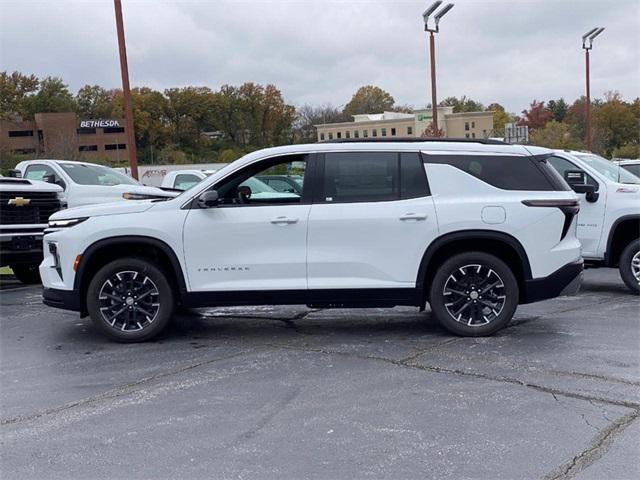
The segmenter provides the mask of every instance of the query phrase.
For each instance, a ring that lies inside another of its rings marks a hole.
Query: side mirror
[[[22,178],[22,174],[20,170],[16,169],[12,169],[8,171],[8,177],[17,178]]]
[[[55,175],[44,175],[41,180],[47,183],[54,184],[56,183],[55,179]]]
[[[564,172],[564,179],[572,188],[577,185],[582,185],[587,183],[587,178],[586,173],[581,170],[568,170]]]
[[[206,209],[218,206],[219,196],[217,191],[213,190],[209,190],[201,194],[197,199],[197,203],[200,208]]]
[[[564,178],[575,193],[584,194],[586,201],[593,203],[597,201],[600,195],[596,192],[597,186],[587,183],[587,177],[586,173],[580,170],[568,170],[564,172]]]

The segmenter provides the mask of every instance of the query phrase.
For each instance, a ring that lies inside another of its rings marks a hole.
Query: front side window
[[[254,206],[263,205],[294,204],[302,202],[302,195],[295,192],[296,188],[289,184],[284,191],[280,191],[269,184],[273,180],[291,177],[298,186],[300,192],[304,191],[304,182],[307,160],[305,154],[274,158],[259,162],[244,169],[230,178],[226,178],[212,188],[218,191],[220,206]]]
[[[571,170],[575,171],[578,170],[585,173],[587,180],[587,184],[593,185],[597,187],[599,186],[596,180],[574,164],[568,160],[561,157],[556,156],[552,156],[547,158],[547,162],[558,172],[563,179],[565,172]]]
[[[200,177],[196,175],[192,174],[178,174],[175,179],[173,188],[181,190],[188,190],[201,181]]]
[[[388,201],[422,197],[430,195],[424,165],[418,152],[346,152],[342,153],[327,153],[324,157],[323,189],[318,200],[325,203],[343,203]]]
[[[110,186],[123,184],[126,185],[137,185],[138,183],[132,178],[113,169],[99,165],[89,164],[59,163],[60,167],[64,170],[75,183],[82,185],[91,185]]]
[[[427,154],[425,162],[430,163],[451,165],[495,187],[505,190],[553,191],[557,189],[537,165],[535,160],[525,156],[504,155],[432,155]]]

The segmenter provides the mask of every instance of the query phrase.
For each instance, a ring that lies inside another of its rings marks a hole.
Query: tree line
[[[170,88],[160,91],[145,86],[132,89],[135,135],[140,163],[194,163],[231,161],[250,151],[264,147],[295,143],[315,142],[317,137],[314,125],[352,120],[352,115],[388,111],[413,112],[413,106],[396,104],[392,95],[379,87],[370,85],[360,87],[342,109],[329,104],[318,106],[305,104],[297,107],[286,102],[280,90],[275,86],[248,82],[238,86],[224,85],[217,90],[204,86]],[[61,78],[52,77],[40,78],[34,75],[5,71],[0,73],[0,119],[29,120],[38,112],[77,112],[80,118],[117,118],[123,116],[123,102],[121,89],[106,89],[98,85],[85,85],[73,94]],[[505,123],[529,125],[531,143],[554,148],[584,148],[585,125],[584,116],[585,98],[580,98],[569,104],[562,98],[545,102],[536,100],[520,115],[508,112],[498,102],[486,105],[465,96],[445,98],[439,105],[452,106],[454,112],[492,111],[494,115],[494,136],[503,136]],[[639,157],[640,98],[628,103],[616,92],[607,92],[603,99],[595,99],[592,106],[594,150],[606,156]]]

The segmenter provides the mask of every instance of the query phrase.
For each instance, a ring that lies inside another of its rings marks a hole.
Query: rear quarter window
[[[505,155],[430,155],[426,153],[424,157],[426,163],[451,165],[495,187],[505,190],[551,191],[565,188],[558,188],[543,171],[542,167],[538,165],[539,161],[527,156]]]

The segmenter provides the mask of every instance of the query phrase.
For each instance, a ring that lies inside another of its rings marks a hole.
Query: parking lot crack
[[[113,399],[130,394],[140,387],[152,382],[171,376],[176,375],[204,366],[217,362],[230,359],[244,355],[253,350],[247,350],[233,354],[224,356],[187,364],[146,377],[139,380],[121,385],[117,387],[93,396],[88,397],[59,406],[50,408],[42,411],[27,415],[21,415],[0,420],[0,425],[2,426],[35,420],[45,416],[55,415],[75,408],[92,404],[100,401]]]
[[[580,453],[554,471],[545,476],[545,480],[566,480],[572,478],[579,473],[603,457],[608,451],[612,445],[616,437],[640,417],[640,410],[634,410],[611,423],[598,434],[593,439],[589,446]]]

